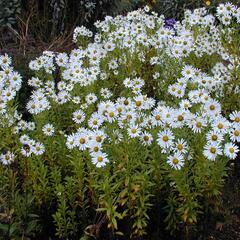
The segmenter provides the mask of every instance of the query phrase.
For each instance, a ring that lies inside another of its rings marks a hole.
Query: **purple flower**
[[[170,29],[174,28],[174,26],[176,22],[177,21],[173,18],[169,19],[166,19],[165,22],[165,26],[166,28],[170,28]]]

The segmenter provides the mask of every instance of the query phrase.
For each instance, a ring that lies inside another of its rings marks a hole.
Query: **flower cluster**
[[[178,106],[174,107],[167,106],[163,103],[146,96],[139,92],[141,88],[137,85],[138,93],[133,88],[133,97],[123,97],[117,98],[114,102],[109,100],[100,102],[97,107],[97,111],[93,112],[86,120],[84,116],[86,115],[84,111],[78,111],[80,117],[74,121],[78,123],[86,122],[88,129],[80,127],[77,133],[69,135],[67,139],[67,147],[70,149],[77,147],[82,151],[88,149],[90,150],[90,156],[95,147],[99,151],[103,148],[104,138],[107,142],[115,144],[114,139],[117,139],[117,143],[129,139],[138,139],[139,143],[145,146],[151,146],[154,139],[168,159],[173,167],[180,168],[183,164],[183,158],[188,159],[191,154],[190,148],[191,140],[182,138],[185,132],[192,132],[192,134],[202,134],[202,138],[206,141],[203,151],[204,156],[210,160],[214,160],[219,156],[224,155],[233,160],[239,150],[235,144],[230,141],[239,142],[240,128],[239,122],[240,112],[235,112],[230,115],[230,121],[221,115],[221,106],[218,101],[212,99],[206,89],[201,89],[189,91],[186,97],[184,98],[178,94],[176,98],[182,98]],[[128,82],[128,86],[131,86],[136,80],[125,79],[124,82]],[[186,86],[188,79],[186,76],[180,79]],[[110,135],[106,139],[106,127],[112,131]],[[173,94],[179,89],[184,92],[184,85],[176,89]],[[199,77],[190,79],[192,81],[198,81]],[[143,80],[139,80],[139,84],[143,85]],[[175,160],[178,155],[179,161]],[[101,139],[101,141],[96,141],[96,139]],[[117,132],[117,136],[113,133]],[[125,140],[122,136],[126,136]],[[93,163],[95,159],[93,155]],[[197,108],[198,110],[192,110]]]
[[[219,6],[217,8],[217,15],[220,21],[225,25],[230,25],[233,19],[236,18],[237,22],[240,23],[240,8],[238,8],[231,3],[229,2],[225,4],[219,4]]]
[[[16,96],[17,92],[20,90],[22,82],[22,78],[19,73],[13,70],[11,58],[7,55],[6,54],[1,56],[0,57],[0,117],[3,117],[3,115],[11,122],[12,122],[11,117],[9,120],[9,115],[8,106],[13,100]]]
[[[8,145],[7,136],[4,130],[10,128],[17,128],[17,124],[20,125],[21,123],[21,114],[18,113],[16,109],[16,104],[15,99],[19,90],[20,90],[22,82],[22,78],[20,74],[13,69],[12,64],[12,59],[6,54],[0,56],[0,126],[1,136],[0,151],[1,149],[0,162],[6,166],[14,161],[14,152],[10,151],[4,147]],[[13,144],[12,142],[9,144]]]
[[[236,69],[239,63],[235,55],[228,53],[221,41],[221,35],[228,30],[216,24],[216,17],[208,13],[205,8],[197,9],[192,12],[187,10],[182,22],[170,21],[171,27],[166,26],[165,18],[154,13],[148,15],[148,8],[131,12],[126,16],[108,17],[102,22],[96,22],[97,32],[94,43],[89,43],[86,47],[73,50],[69,56],[64,53],[57,54],[46,52],[40,57],[30,63],[30,68],[38,72],[43,71],[51,75],[56,69],[61,69],[61,80],[57,83],[53,76],[46,81],[40,77],[36,77],[29,80],[29,85],[35,88],[27,105],[28,112],[36,115],[50,109],[53,106],[66,104],[73,105],[72,120],[75,127],[79,127],[75,133],[67,134],[66,146],[70,149],[77,147],[82,151],[88,149],[93,162],[97,167],[105,165],[109,160],[104,150],[105,142],[111,143],[114,139],[118,142],[136,138],[142,144],[149,147],[156,141],[171,167],[179,169],[184,165],[184,161],[192,157],[191,141],[188,137],[183,138],[185,132],[192,131],[196,136],[200,134],[205,143],[202,147],[202,153],[208,160],[214,160],[223,155],[231,159],[235,158],[238,151],[237,146],[232,142],[239,142],[239,132],[240,128],[238,118],[239,112],[232,113],[230,120],[222,114],[221,103],[213,97],[222,95],[222,89],[226,87],[231,78],[231,70]],[[143,66],[149,63],[154,69],[152,78],[157,80],[161,77],[158,68],[165,60],[166,56],[179,62],[180,75],[176,75],[176,80],[166,83],[168,95],[172,96],[171,101],[162,101],[161,96],[156,99],[147,96],[143,85],[150,79],[144,79],[144,73],[136,66],[131,69],[131,62],[135,61]],[[192,54],[200,57],[206,54],[211,55],[218,54],[222,60],[216,63],[208,74],[193,66],[184,63],[184,59]],[[217,9],[217,18],[224,25],[229,25],[235,18],[237,23],[239,22],[239,9],[229,4],[221,4]],[[79,27],[75,29],[74,39],[75,43],[80,35],[91,37],[92,33],[84,27]],[[124,93],[116,99],[114,87],[110,82],[112,78],[118,78],[117,83]],[[54,130],[53,125],[44,125],[44,134],[51,136]],[[96,84],[102,86],[99,93],[82,89],[87,89]],[[229,17],[229,23],[226,23],[226,17]],[[199,34],[195,32],[197,25]],[[239,89],[234,89],[237,94]],[[228,65],[222,63],[228,61]],[[149,58],[148,52],[152,53]],[[92,106],[95,105],[96,111]]]
[[[93,36],[93,33],[85,27],[83,26],[79,27],[76,27],[74,30],[73,37],[73,41],[76,42],[78,41],[76,40],[80,37],[89,37],[89,38]]]

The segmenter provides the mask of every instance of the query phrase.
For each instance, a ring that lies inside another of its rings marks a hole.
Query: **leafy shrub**
[[[18,237],[33,237],[37,233],[44,237],[44,231],[61,239],[75,239],[93,237],[100,238],[105,232],[109,239],[121,234],[126,238],[139,238],[146,234],[151,223],[151,215],[155,212],[158,218],[164,216],[165,227],[173,234],[197,225],[203,215],[219,203],[222,188],[229,166],[229,162],[236,158],[239,151],[238,144],[240,140],[239,83],[240,75],[239,54],[239,35],[240,9],[229,3],[218,5],[216,16],[210,14],[205,7],[186,12],[182,21],[167,20],[162,16],[149,12],[149,7],[128,13],[126,16],[106,17],[104,21],[95,23],[97,34],[93,33],[85,27],[77,27],[74,32],[73,40],[80,46],[69,54],[64,53],[46,52],[28,64],[34,75],[27,83],[34,89],[26,107],[32,118],[30,122],[24,121],[16,109],[17,102],[15,97],[21,86],[21,76],[13,70],[10,58],[6,55],[0,57],[1,73],[1,140],[1,164],[0,169],[1,193],[1,220],[0,231],[5,238]],[[161,221],[155,228],[161,228]],[[20,225],[19,219],[23,219]]]

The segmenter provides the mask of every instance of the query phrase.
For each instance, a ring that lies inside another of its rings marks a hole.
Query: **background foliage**
[[[123,14],[131,10],[136,9],[145,5],[150,5],[153,9],[155,11],[168,17],[172,17],[179,18],[183,13],[184,9],[188,8],[191,9],[203,6],[208,4],[212,7],[219,3],[225,1],[217,0],[208,1],[204,0],[194,0],[190,1],[186,0],[100,0],[102,1],[94,0],[83,0],[79,1],[71,0],[2,0],[0,3],[0,22],[1,26],[11,25],[16,27],[16,23],[19,22],[19,17],[24,23],[30,16],[31,20],[29,24],[31,33],[37,37],[46,41],[73,28],[76,25],[87,25],[92,28],[94,22],[104,18],[104,16],[109,15],[114,16],[118,14]],[[237,0],[233,1],[233,3],[238,4]]]
[[[8,24],[14,24],[16,21],[16,14],[20,14],[21,10],[21,5],[19,0],[1,0],[0,3],[0,25],[3,26],[7,25]]]

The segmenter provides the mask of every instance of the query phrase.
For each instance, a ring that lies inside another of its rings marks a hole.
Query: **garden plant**
[[[220,203],[221,193],[231,162],[238,160],[240,133],[240,9],[229,2],[218,6],[215,13],[206,8],[186,10],[182,20],[168,19],[151,11],[149,7],[130,12],[124,16],[109,17],[95,23],[96,34],[83,26],[75,28],[73,41],[79,46],[69,54],[46,51],[28,64],[33,77],[28,80],[28,84],[32,91],[23,115],[18,109],[18,98],[22,83],[22,76],[14,69],[11,57],[5,54],[0,57],[0,239],[160,239],[156,232],[153,237],[152,231],[162,229],[174,237],[181,231],[187,240],[191,228],[197,226],[207,214],[213,214]]]

